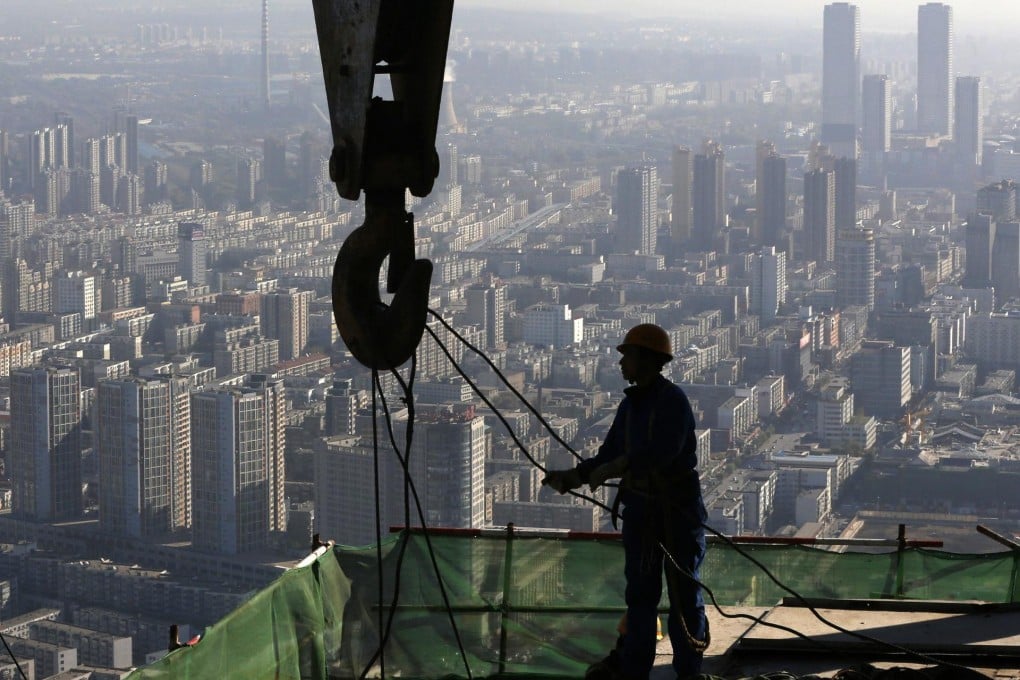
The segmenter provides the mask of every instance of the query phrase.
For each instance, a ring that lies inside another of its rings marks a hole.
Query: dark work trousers
[[[632,680],[645,680],[654,666],[657,609],[661,598],[663,574],[666,576],[670,607],[667,625],[673,652],[673,667],[680,679],[700,673],[703,654],[690,646],[683,625],[678,617],[683,615],[688,632],[698,640],[705,640],[707,624],[701,590],[690,578],[678,572],[659,546],[660,540],[679,565],[697,578],[706,550],[704,530],[683,512],[675,512],[667,523],[661,510],[643,500],[624,506],[622,534],[625,553],[627,624],[621,658],[621,670],[624,676]]]

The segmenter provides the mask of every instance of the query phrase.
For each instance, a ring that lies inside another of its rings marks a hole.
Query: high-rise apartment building
[[[187,379],[165,377],[151,380],[136,378],[102,381],[98,385],[96,401],[96,445],[99,461],[100,489],[100,524],[104,531],[136,537],[158,536],[186,526],[190,513],[190,406]]]
[[[279,340],[279,355],[281,360],[288,360],[300,357],[304,352],[308,342],[309,307],[314,295],[311,291],[301,291],[295,288],[270,291],[262,295],[260,302],[260,319],[262,335]]]
[[[851,358],[850,369],[850,380],[853,393],[867,396],[858,401],[857,405],[865,414],[887,419],[898,418],[911,397],[911,353],[909,347],[898,347],[891,341],[868,341],[862,342],[861,349]]]
[[[955,79],[954,140],[958,158],[971,170],[981,165],[983,158],[983,143],[982,92],[980,76],[962,76]]]
[[[875,308],[875,286],[876,254],[874,232],[870,229],[838,229],[836,246],[837,300],[841,308],[851,305],[865,306],[869,311]]]
[[[178,270],[181,276],[188,281],[191,286],[202,286],[207,284],[207,245],[204,226],[198,223],[181,222],[178,226],[178,251],[179,263]]]
[[[64,112],[56,112],[54,116],[54,126],[62,126],[66,129],[65,136],[66,152],[63,154],[66,160],[66,167],[73,168],[77,166],[76,148],[76,144],[74,132],[74,120],[72,116]]]
[[[686,246],[692,235],[692,178],[693,170],[691,149],[681,146],[677,146],[673,148],[672,161],[672,215],[670,232],[671,240],[674,246],[681,245]]]
[[[764,202],[765,198],[763,188],[764,163],[767,158],[776,154],[775,144],[767,140],[759,140],[756,146],[755,187],[755,218],[751,232],[751,241],[760,244],[763,230]]]
[[[818,168],[804,174],[803,256],[804,260],[814,260],[820,264],[833,261],[835,241],[835,172]]]
[[[720,145],[712,141],[706,141],[702,154],[695,155],[693,165],[692,196],[692,216],[693,244],[695,248],[707,250],[712,249],[717,236],[727,226],[726,201],[724,175],[725,158]]]
[[[762,173],[757,182],[757,189],[760,194],[761,212],[761,243],[765,246],[775,246],[785,250],[781,243],[787,228],[786,206],[787,200],[787,164],[786,159],[776,154],[771,154],[762,161]]]
[[[992,250],[991,273],[991,283],[995,290],[995,296],[997,300],[1004,301],[1020,297],[1020,222],[1010,221],[996,223],[995,235]]]
[[[821,141],[828,145],[833,155],[857,158],[857,145],[858,112],[860,105],[861,70],[860,63],[861,37],[859,7],[845,2],[838,2],[827,5],[824,10],[823,33],[822,120]]]
[[[150,204],[168,200],[169,196],[168,187],[168,168],[166,163],[157,159],[146,165],[144,173],[144,189],[145,203]]]
[[[985,186],[978,190],[976,200],[976,212],[993,216],[996,221],[1013,221],[1020,213],[1017,208],[1020,195],[1017,185],[1013,180],[1004,180]]]
[[[258,184],[261,178],[261,163],[255,158],[244,158],[238,161],[237,170],[237,176],[236,195],[237,205],[240,210],[248,210],[253,207],[257,197]]]
[[[943,3],[930,2],[918,7],[918,41],[917,46],[918,80],[917,108],[918,130],[924,133],[939,135],[951,135],[953,131],[953,14],[951,6]]]
[[[69,271],[55,277],[55,290],[54,311],[59,314],[75,313],[80,314],[84,326],[88,327],[96,317],[101,308],[101,284],[95,275],[82,271]]]
[[[485,525],[484,479],[486,428],[482,417],[475,415],[472,407],[460,411],[421,414],[415,425],[408,472],[417,490],[426,523],[433,527],[478,528]],[[373,510],[375,479],[372,447],[356,436],[339,436],[321,440],[315,451],[316,528],[321,533],[350,544],[363,545],[375,542],[377,522],[382,531],[393,525],[404,525],[404,470],[395,455],[380,456],[380,498],[383,517],[377,518]],[[397,441],[403,441],[406,419],[398,417],[393,424]],[[410,522],[413,526],[421,525],[416,513],[412,510]]]
[[[467,323],[475,324],[484,329],[486,347],[490,349],[505,347],[506,340],[505,333],[505,320],[507,313],[507,290],[505,285],[495,282],[489,285],[481,284],[472,286],[466,290],[467,305],[466,314]]]
[[[138,135],[139,120],[137,115],[126,115],[125,120],[125,172],[139,175],[139,158]]]
[[[751,270],[750,303],[750,312],[760,316],[762,324],[769,324],[775,320],[782,304],[784,303],[787,289],[786,272],[786,253],[773,246],[763,246],[753,257]]]
[[[252,376],[244,387],[213,389],[191,393],[192,488],[192,525],[193,547],[198,550],[228,554],[238,554],[262,548],[268,544],[271,533],[286,530],[286,508],[284,500],[285,403],[283,383],[269,381],[263,376]]]
[[[7,467],[11,480],[13,496],[13,512],[18,517],[35,521],[49,521],[77,519],[82,515],[82,473],[81,396],[78,368],[32,367],[12,371],[10,376],[11,428]]]
[[[620,252],[647,255],[655,254],[657,245],[657,207],[658,185],[657,168],[649,166],[621,170],[617,177],[617,197],[615,206],[617,215],[616,236],[616,250]]]
[[[10,155],[10,147],[9,134],[6,130],[0,129],[0,196],[9,192],[11,180]]]
[[[862,151],[868,153],[880,153],[889,152],[891,145],[892,119],[892,101],[889,78],[885,75],[871,74],[863,77],[862,92]]]
[[[834,202],[835,220],[835,229],[852,229],[856,227],[857,161],[853,158],[842,157],[834,159],[832,168],[834,172],[835,192]]]

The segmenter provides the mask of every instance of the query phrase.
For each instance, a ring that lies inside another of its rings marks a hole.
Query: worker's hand
[[[572,468],[567,470],[549,470],[543,479],[542,484],[550,487],[560,494],[563,494],[570,490],[579,488],[583,483],[577,468]]]
[[[621,456],[614,460],[597,467],[589,474],[589,480],[588,484],[591,491],[595,490],[609,479],[620,477],[626,472],[628,460],[625,457]]]

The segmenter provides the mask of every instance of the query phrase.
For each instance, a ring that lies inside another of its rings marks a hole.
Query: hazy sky
[[[633,16],[659,16],[748,20],[789,17],[791,21],[808,25],[821,25],[824,6],[830,3],[825,0],[456,0],[455,7],[480,6],[547,11],[560,11],[617,14],[627,13]],[[1017,32],[1020,28],[1020,4],[1012,0],[960,0],[948,3],[953,7],[956,30],[963,33],[982,32]],[[860,0],[854,3],[861,8],[862,31],[916,32],[916,16],[919,3],[915,0]]]

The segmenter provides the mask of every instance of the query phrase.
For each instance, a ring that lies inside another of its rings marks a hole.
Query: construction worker
[[[679,680],[699,675],[709,632],[700,589],[695,581],[706,550],[703,524],[707,519],[697,471],[695,424],[692,410],[684,391],[660,374],[664,366],[673,358],[669,336],[659,325],[641,324],[630,329],[619,347],[621,373],[629,385],[598,454],[571,469],[548,471],[542,482],[562,494],[587,484],[592,491],[611,478],[622,477],[616,501],[622,504],[622,537],[625,554],[626,604],[626,633],[617,649],[588,669],[586,680],[647,680],[654,663],[657,610],[662,590],[662,576],[665,571],[670,603],[668,631],[673,651],[673,666]]]

